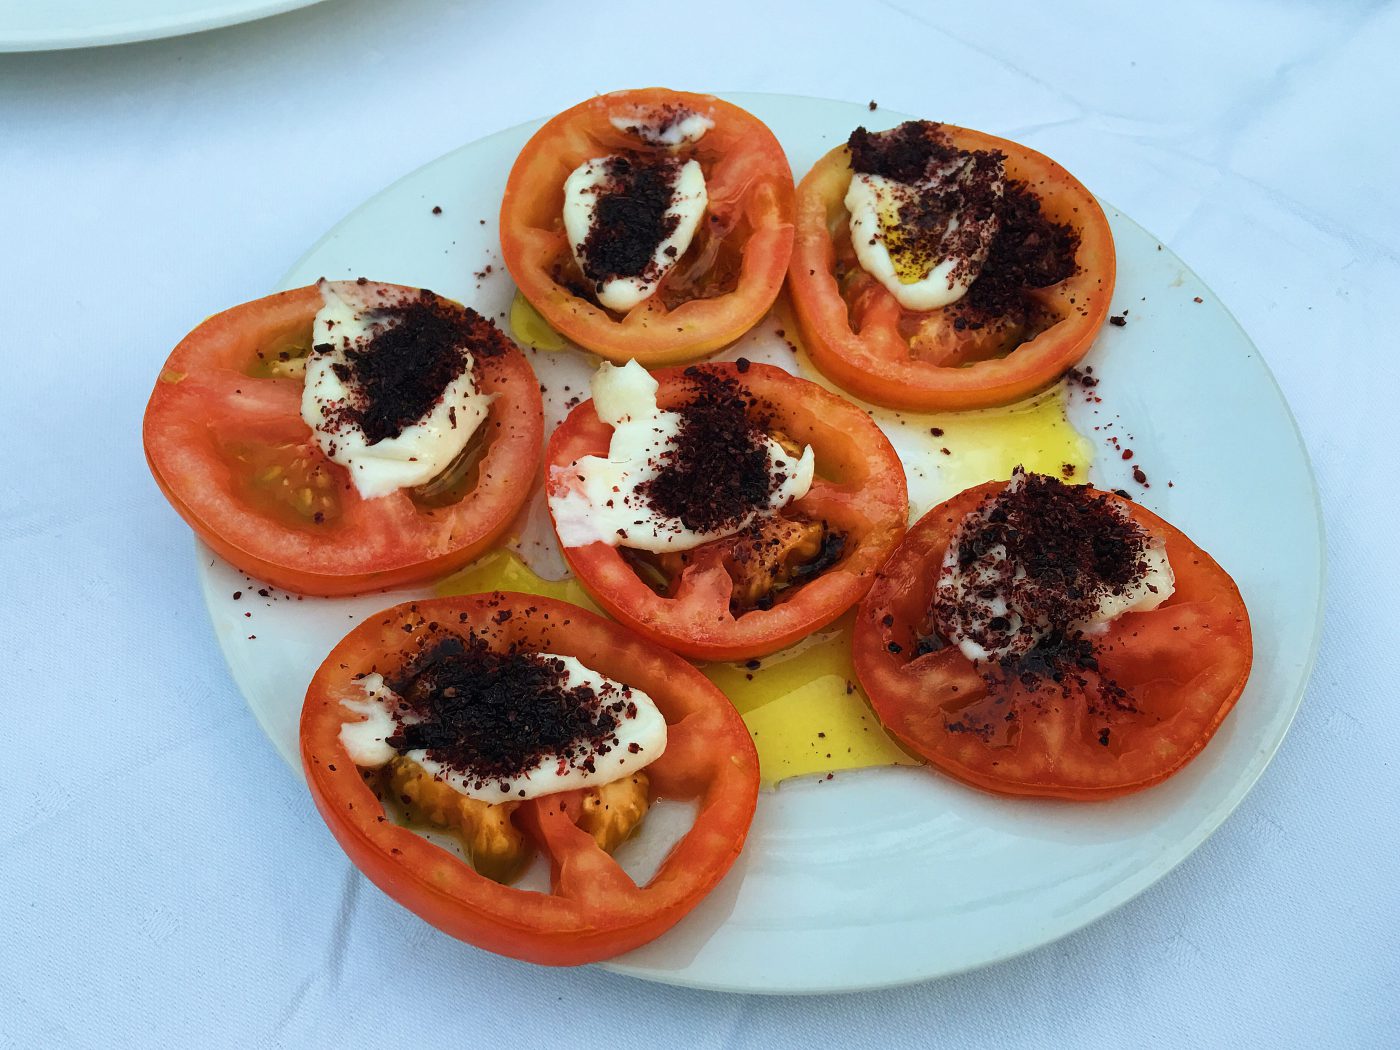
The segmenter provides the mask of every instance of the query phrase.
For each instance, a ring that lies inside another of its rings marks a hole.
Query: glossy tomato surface
[[[813,447],[817,472],[809,493],[780,512],[784,517],[822,522],[847,537],[839,560],[768,608],[736,613],[730,607],[735,582],[725,566],[726,540],[698,547],[671,594],[658,593],[618,548],[599,542],[582,547],[563,547],[564,556],[581,583],[607,612],[661,644],[695,659],[737,660],[773,653],[833,621],[865,594],[877,568],[903,537],[909,509],[903,465],[887,439],[862,409],[817,385],[769,365],[714,363],[695,367],[733,378],[771,413],[771,424],[799,444]],[[613,428],[598,419],[591,400],[577,406],[551,437],[546,456],[549,473],[560,472],[585,455],[607,456]],[[690,388],[683,369],[667,369],[653,373],[659,384],[658,405],[668,409],[683,404]]]
[[[793,241],[793,182],[785,154],[769,128],[751,114],[714,96],[652,88],[609,93],[583,102],[551,119],[527,143],[510,172],[500,214],[503,260],[522,293],[552,327],[580,345],[616,362],[635,359],[649,366],[689,360],[731,343],[765,316],[783,284]],[[563,225],[564,182],[586,160],[623,152],[664,152],[698,160],[705,177],[709,208],[689,249],[662,282],[656,294],[623,315],[598,305],[574,260]],[[674,150],[649,145],[612,125],[611,117],[632,118],[639,110],[678,106],[704,115],[715,123],[697,143]]]
[[[674,925],[720,881],[741,850],[755,809],[759,779],[757,756],[741,718],[721,692],[687,662],[615,624],[566,603],[527,594],[498,592],[402,604],[367,619],[334,649],[312,679],[302,711],[300,739],[303,766],[317,807],[348,856],[385,893],[446,933],[497,953],[548,965],[578,964],[609,958],[650,941]],[[360,718],[340,702],[364,697],[357,676],[398,667],[432,640],[471,632],[502,652],[510,647],[575,657],[588,667],[649,694],[668,723],[665,754],[646,767],[652,799],[693,800],[697,808],[694,823],[646,884],[639,887],[578,823],[582,791],[554,794],[520,802],[513,819],[552,864],[551,890],[547,893],[512,888],[479,875],[461,859],[387,818],[383,806],[340,742],[341,725]]]
[[[942,124],[954,145],[965,150],[997,150],[1005,155],[1006,177],[1025,183],[1040,203],[1043,216],[1078,231],[1077,272],[1063,281],[1030,293],[1051,323],[1009,352],[992,353],[977,346],[981,331],[959,326],[951,308],[921,312],[904,309],[886,288],[860,268],[850,243],[849,218],[844,202],[852,175],[849,149],[843,145],[827,153],[800,182],[797,197],[797,234],[790,267],[790,294],[807,351],[818,368],[845,389],[880,405],[917,410],[973,409],[1011,403],[1050,385],[1086,353],[1106,319],[1115,281],[1116,263],[1112,234],[1102,209],[1090,192],[1059,164],[1028,147],[976,131]]]
[[[1177,585],[1174,594],[1158,609],[1119,616],[1096,641],[1098,672],[1083,671],[1085,684],[1042,682],[1032,690],[1019,682],[990,684],[977,667],[952,645],[920,653],[940,566],[953,532],[964,517],[1005,486],[997,481],[967,490],[931,510],[910,529],[905,541],[885,565],[858,611],[854,637],[854,666],[875,711],[887,729],[936,768],[964,782],[996,793],[1089,800],[1111,798],[1152,786],[1170,776],[1204,748],[1243,691],[1253,659],[1249,617],[1234,581],[1214,560],[1177,529],[1146,509],[1112,494],[1140,526],[1164,540]],[[1106,700],[1106,681],[1127,691],[1127,707]]]
[[[347,594],[431,579],[467,563],[499,538],[527,497],[536,478],[542,437],[542,407],[537,381],[520,351],[502,337],[497,354],[475,356],[478,389],[493,397],[489,412],[451,484],[398,491],[376,499],[361,499],[344,468],[326,459],[301,415],[302,379],[281,371],[309,351],[313,319],[323,300],[316,286],[306,286],[244,304],[207,319],[178,344],[162,368],[146,410],[142,439],[153,476],[171,504],[212,549],[248,574],[295,592],[323,595]]]

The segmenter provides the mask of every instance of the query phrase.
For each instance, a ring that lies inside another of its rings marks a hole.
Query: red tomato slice
[[[775,301],[783,281],[793,242],[793,184],[785,154],[770,130],[752,114],[712,96],[653,88],[615,92],[588,100],[554,117],[530,139],[509,173],[499,222],[504,262],[525,297],[553,327],[573,341],[615,362],[635,359],[649,366],[693,359],[734,341],[760,320]],[[699,233],[655,295],[622,316],[597,304],[573,259],[562,222],[563,188],[568,175],[585,160],[620,152],[671,151],[649,146],[612,126],[610,116],[660,106],[681,106],[709,117],[715,124],[697,143],[680,149],[678,155],[698,160],[704,172],[709,202]]]
[[[972,409],[1010,403],[1051,384],[1084,355],[1106,319],[1115,280],[1115,254],[1110,226],[1094,196],[1060,165],[1028,147],[972,130],[942,124],[954,144],[963,150],[996,150],[1005,154],[1006,177],[1027,183],[1050,220],[1072,226],[1079,234],[1078,272],[1062,282],[1033,292],[1054,323],[1008,352],[983,346],[978,332],[956,328],[949,308],[923,312],[905,310],[886,288],[860,268],[849,240],[849,215],[843,203],[852,175],[848,147],[840,146],[820,159],[797,188],[797,237],[790,266],[790,293],[807,351],[818,368],[844,388],[868,400],[891,407],[918,410]]]
[[[155,480],[174,508],[212,549],[245,572],[291,591],[322,595],[347,594],[430,579],[454,570],[487,549],[504,531],[527,498],[536,476],[542,438],[542,408],[537,382],[522,354],[502,336],[499,354],[477,357],[477,387],[495,397],[481,429],[478,459],[461,463],[460,477],[370,500],[360,499],[345,469],[325,458],[300,414],[302,379],[276,377],[280,358],[306,354],[321,295],[312,285],[249,302],[209,318],[181,341],[166,361],[147,407],[143,431],[145,452]]]
[[[723,694],[686,661],[643,640],[622,627],[568,604],[532,595],[497,593],[402,604],[368,619],[348,635],[323,662],[307,692],[300,728],[301,754],[311,793],[328,826],[353,862],[385,893],[446,933],[491,951],[539,963],[566,966],[606,959],[650,941],[674,925],[720,881],[741,850],[755,809],[759,780],[757,756],[743,722]],[[696,821],[645,886],[639,886],[578,826],[581,791],[562,793],[524,801],[516,812],[520,826],[552,863],[551,893],[513,889],[478,874],[460,859],[391,820],[340,742],[341,724],[359,719],[339,701],[363,695],[354,682],[366,671],[399,666],[427,636],[473,632],[499,650],[512,647],[576,657],[587,666],[649,694],[667,721],[666,753],[646,768],[652,797],[697,802]]]
[[[875,570],[903,537],[908,514],[907,490],[901,461],[885,436],[862,409],[815,384],[768,365],[713,363],[697,367],[734,377],[771,411],[773,424],[798,443],[814,449],[817,475],[808,494],[780,512],[785,518],[822,521],[847,536],[840,559],[821,574],[784,594],[771,608],[731,613],[734,581],[724,563],[733,541],[720,540],[696,549],[670,596],[656,592],[617,548],[600,542],[562,550],[568,563],[584,587],[607,612],[662,645],[699,660],[734,660],[766,655],[791,644],[835,620],[865,593]],[[546,456],[550,469],[564,468],[586,455],[607,455],[613,428],[598,419],[591,400],[576,407],[551,437]],[[666,409],[683,403],[688,390],[683,369],[667,369],[653,373],[660,385],[657,404]]]
[[[1063,695],[1048,683],[1033,693],[1019,684],[990,689],[976,667],[953,645],[919,655],[919,636],[929,612],[940,565],[953,532],[966,515],[1005,486],[996,481],[967,490],[931,510],[911,528],[904,542],[882,569],[857,614],[853,645],[856,671],[880,720],[903,744],[957,780],[997,793],[1083,800],[1114,798],[1157,784],[1179,770],[1206,745],[1243,691],[1253,659],[1248,614],[1234,581],[1213,559],[1167,522],[1138,505],[1115,496],[1139,525],[1163,539],[1176,580],[1175,594],[1154,611],[1127,614],[1112,622],[1097,644],[1100,673],[1083,672],[1088,684]],[[1105,679],[1126,689],[1133,709],[1093,715],[1086,693],[1097,695]]]

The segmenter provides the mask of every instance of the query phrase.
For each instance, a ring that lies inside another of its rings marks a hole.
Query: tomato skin
[[[577,344],[619,363],[632,359],[649,366],[692,360],[735,341],[764,316],[782,288],[793,243],[793,182],[786,156],[772,132],[753,115],[714,96],[652,88],[611,93],[587,100],[552,118],[529,140],[510,172],[499,217],[504,262],[522,293],[551,326]],[[570,257],[562,225],[563,185],[568,175],[585,160],[620,150],[651,150],[611,126],[608,114],[632,108],[677,105],[711,116],[715,124],[692,149],[705,172],[709,202],[705,224],[719,218],[721,228],[744,227],[737,287],[719,294],[693,298],[668,310],[655,295],[620,318],[560,283],[553,273],[555,261]]]
[[[1168,559],[1176,575],[1176,592],[1157,610],[1120,616],[1100,638],[1098,657],[1103,675],[1125,687],[1140,711],[1113,715],[1111,723],[1100,722],[1085,709],[1085,694],[1076,688],[1067,698],[1042,690],[1033,697],[1019,684],[1000,700],[990,695],[978,670],[954,645],[916,656],[917,634],[931,604],[939,567],[955,527],[966,515],[1005,486],[1001,481],[973,487],[932,509],[910,529],[903,544],[886,563],[857,613],[853,644],[855,669],[882,724],[905,745],[954,779],[997,794],[1081,800],[1111,799],[1147,788],[1170,777],[1203,749],[1235,704],[1246,683],[1252,661],[1252,641],[1247,611],[1234,581],[1214,560],[1177,529],[1141,506],[1111,494],[1142,527],[1165,539]],[[1003,739],[987,743],[973,733],[949,730],[966,715],[1013,724]]]
[[[907,488],[902,464],[887,438],[860,408],[823,388],[770,365],[749,364],[743,373],[732,363],[712,363],[697,367],[732,377],[772,407],[774,423],[799,443],[813,445],[818,476],[807,496],[791,505],[795,511],[830,522],[848,533],[847,549],[837,564],[770,609],[749,611],[737,618],[729,613],[729,579],[715,557],[686,569],[676,598],[659,595],[641,579],[616,548],[602,543],[561,549],[572,571],[602,608],[643,635],[683,655],[702,660],[738,660],[770,654],[833,622],[866,592],[877,568],[903,537],[908,515]],[[551,437],[546,456],[549,471],[562,471],[583,455],[607,455],[612,428],[598,420],[590,399],[575,408]],[[652,373],[660,385],[657,402],[665,409],[682,401],[686,391],[683,369],[665,369]]]
[[[797,235],[790,266],[789,290],[807,351],[818,368],[840,386],[865,399],[889,407],[916,410],[961,410],[996,406],[1022,399],[1049,385],[1085,355],[1107,317],[1115,281],[1116,261],[1111,230],[1101,206],[1083,185],[1053,160],[1020,144],[975,131],[944,124],[943,128],[960,149],[998,150],[1006,155],[1006,176],[1027,182],[1050,219],[1071,224],[1080,234],[1076,275],[1035,294],[1061,317],[1060,321],[1003,357],[962,366],[937,364],[914,356],[897,323],[901,315],[922,316],[903,309],[883,286],[872,287],[856,322],[835,277],[837,251],[831,230],[847,219],[843,201],[851,178],[849,151],[843,145],[825,154],[802,180],[797,190]]]
[[[143,420],[143,446],[153,477],[172,506],[207,545],[241,570],[286,590],[315,595],[343,595],[419,582],[449,573],[487,550],[505,531],[528,496],[537,472],[544,419],[537,381],[522,354],[513,346],[497,356],[478,359],[477,380],[482,392],[496,395],[483,426],[490,440],[480,465],[478,483],[457,503],[433,509],[417,508],[403,492],[373,500],[361,500],[342,467],[325,459],[300,415],[301,379],[255,378],[247,373],[261,348],[293,332],[308,331],[322,300],[317,286],[306,286],[243,304],[208,318],[177,345],[161,370]],[[297,529],[262,512],[241,495],[227,443],[244,440],[292,449],[297,461],[330,476],[344,512],[339,521]]]
[[[609,958],[650,941],[678,922],[720,881],[742,849],[755,807],[759,781],[757,756],[744,724],[722,693],[685,661],[648,643],[619,626],[569,604],[531,595],[496,592],[402,604],[366,619],[333,650],[312,679],[303,708],[300,735],[302,764],[316,805],[348,857],[384,892],[444,932],[490,951],[545,965],[574,965]],[[647,768],[654,797],[698,800],[697,821],[646,886],[638,888],[574,821],[581,792],[569,792],[523,801],[517,811],[522,826],[554,863],[554,890],[550,894],[514,889],[480,876],[461,860],[385,816],[383,807],[339,742],[340,725],[358,719],[339,700],[360,695],[354,675],[393,666],[427,633],[473,630],[499,649],[512,645],[569,656],[651,695],[668,723],[667,751]]]

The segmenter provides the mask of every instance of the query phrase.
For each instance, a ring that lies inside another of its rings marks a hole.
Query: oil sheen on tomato
[[[762,659],[756,669],[742,663],[712,663],[701,667],[743,714],[758,750],[762,779],[771,784],[794,777],[916,762],[884,733],[855,679],[850,656],[852,613],[790,648]],[[904,464],[909,485],[911,522],[941,501],[983,481],[1009,479],[1015,466],[1086,482],[1093,446],[1073,428],[1065,414],[1065,391],[1062,384],[1024,402],[1001,408],[959,413],[920,414],[863,405],[887,434]],[[441,583],[438,593],[457,594],[506,589],[551,596],[598,611],[579,584],[570,578],[554,582],[535,574],[515,552],[496,550]],[[795,326],[774,314],[719,357],[726,360],[740,356],[780,366],[844,394],[821,375],[792,340]],[[517,293],[511,309],[511,326],[517,341],[541,350],[557,351],[571,346]],[[575,351],[549,355],[549,361],[565,366],[565,358],[579,357],[576,380],[584,384],[597,360]],[[529,529],[537,536],[553,535],[546,520]]]

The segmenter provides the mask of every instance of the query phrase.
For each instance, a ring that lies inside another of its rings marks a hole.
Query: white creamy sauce
[[[614,427],[607,457],[587,456],[567,467],[551,467],[549,482],[549,507],[561,545],[576,548],[596,542],[658,553],[689,550],[740,531],[761,513],[772,513],[807,494],[814,476],[814,453],[808,445],[796,460],[771,438],[765,438],[770,476],[783,475],[783,480],[772,487],[768,501],[728,528],[712,532],[691,531],[677,518],[659,515],[639,489],[664,470],[665,456],[675,449],[683,414],[657,408],[657,381],[634,360],[623,366],[603,364],[592,380],[593,407],[601,421]]]
[[[609,119],[614,128],[624,133],[634,135],[651,146],[675,147],[696,143],[715,125],[710,117],[682,107],[666,106],[662,107],[640,107],[630,112],[612,114]]]
[[[910,260],[897,258],[890,250],[889,233],[900,225],[901,211],[912,206],[922,195],[943,193],[972,177],[975,169],[971,158],[960,158],[916,184],[903,183],[883,176],[858,172],[853,175],[844,202],[849,215],[852,244],[861,267],[889,290],[903,307],[912,310],[933,310],[954,303],[967,293],[987,257],[995,231],[994,224],[979,231],[971,251],[953,246],[963,239],[954,237],[965,222],[962,213],[951,213],[942,234],[940,250],[927,261],[933,265],[916,265],[911,272]],[[994,192],[1000,195],[1005,182],[998,176]]]
[[[460,454],[487,415],[491,398],[481,393],[475,383],[473,355],[463,347],[465,368],[451,380],[423,417],[404,427],[398,435],[371,443],[362,429],[344,416],[344,408],[363,408],[366,394],[352,381],[343,380],[336,370],[347,363],[346,350],[363,350],[376,336],[396,324],[392,311],[380,317],[376,312],[401,302],[403,292],[377,283],[320,281],[323,303],[313,323],[313,351],[307,362],[301,413],[322,451],[334,462],[346,467],[360,496],[367,499],[386,496],[402,488],[424,484],[440,474]]]
[[[1104,587],[1090,615],[1068,624],[1054,624],[1030,614],[1016,601],[1015,589],[1027,579],[1026,569],[1018,562],[1008,566],[1009,552],[1004,544],[995,544],[964,568],[959,565],[962,541],[972,527],[986,521],[995,504],[990,502],[969,514],[958,526],[944,556],[936,588],[936,601],[945,607],[963,610],[949,639],[972,662],[986,662],[1026,654],[1054,628],[1076,630],[1088,635],[1103,634],[1111,623],[1126,613],[1151,611],[1166,601],[1174,593],[1174,573],[1167,559],[1164,541],[1137,526],[1119,506],[1112,504],[1113,510],[1143,536],[1146,545],[1140,557],[1144,570],[1118,594]],[[1024,483],[1025,474],[1017,474],[1008,485],[1008,491]],[[998,617],[1006,621],[1006,628],[993,630],[989,622]]]
[[[556,753],[545,754],[518,776],[485,780],[469,770],[460,770],[428,757],[427,749],[414,749],[402,753],[432,776],[463,795],[490,803],[515,801],[581,788],[602,786],[635,773],[665,754],[667,723],[651,698],[640,690],[624,686],[568,656],[540,653],[540,658],[561,661],[565,668],[563,688],[589,687],[607,703],[626,690],[626,700],[635,706],[635,714],[616,712],[618,723],[606,754],[579,743],[571,761]],[[418,720],[402,709],[402,702],[378,674],[370,674],[358,682],[364,696],[341,699],[342,706],[364,717],[362,721],[343,723],[339,737],[351,760],[360,768],[381,768],[400,753],[386,742],[401,726]],[[586,768],[583,760],[591,755],[593,770]]]
[[[660,283],[689,248],[708,204],[706,185],[701,165],[693,159],[678,165],[670,181],[670,203],[665,214],[676,219],[671,231],[658,241],[641,273],[633,275],[605,275],[595,283],[595,293],[600,303],[608,309],[625,313],[654,295]],[[595,272],[587,254],[587,241],[595,223],[600,199],[621,190],[611,170],[616,157],[606,156],[587,160],[570,174],[564,185],[563,222],[572,253],[585,277]]]

